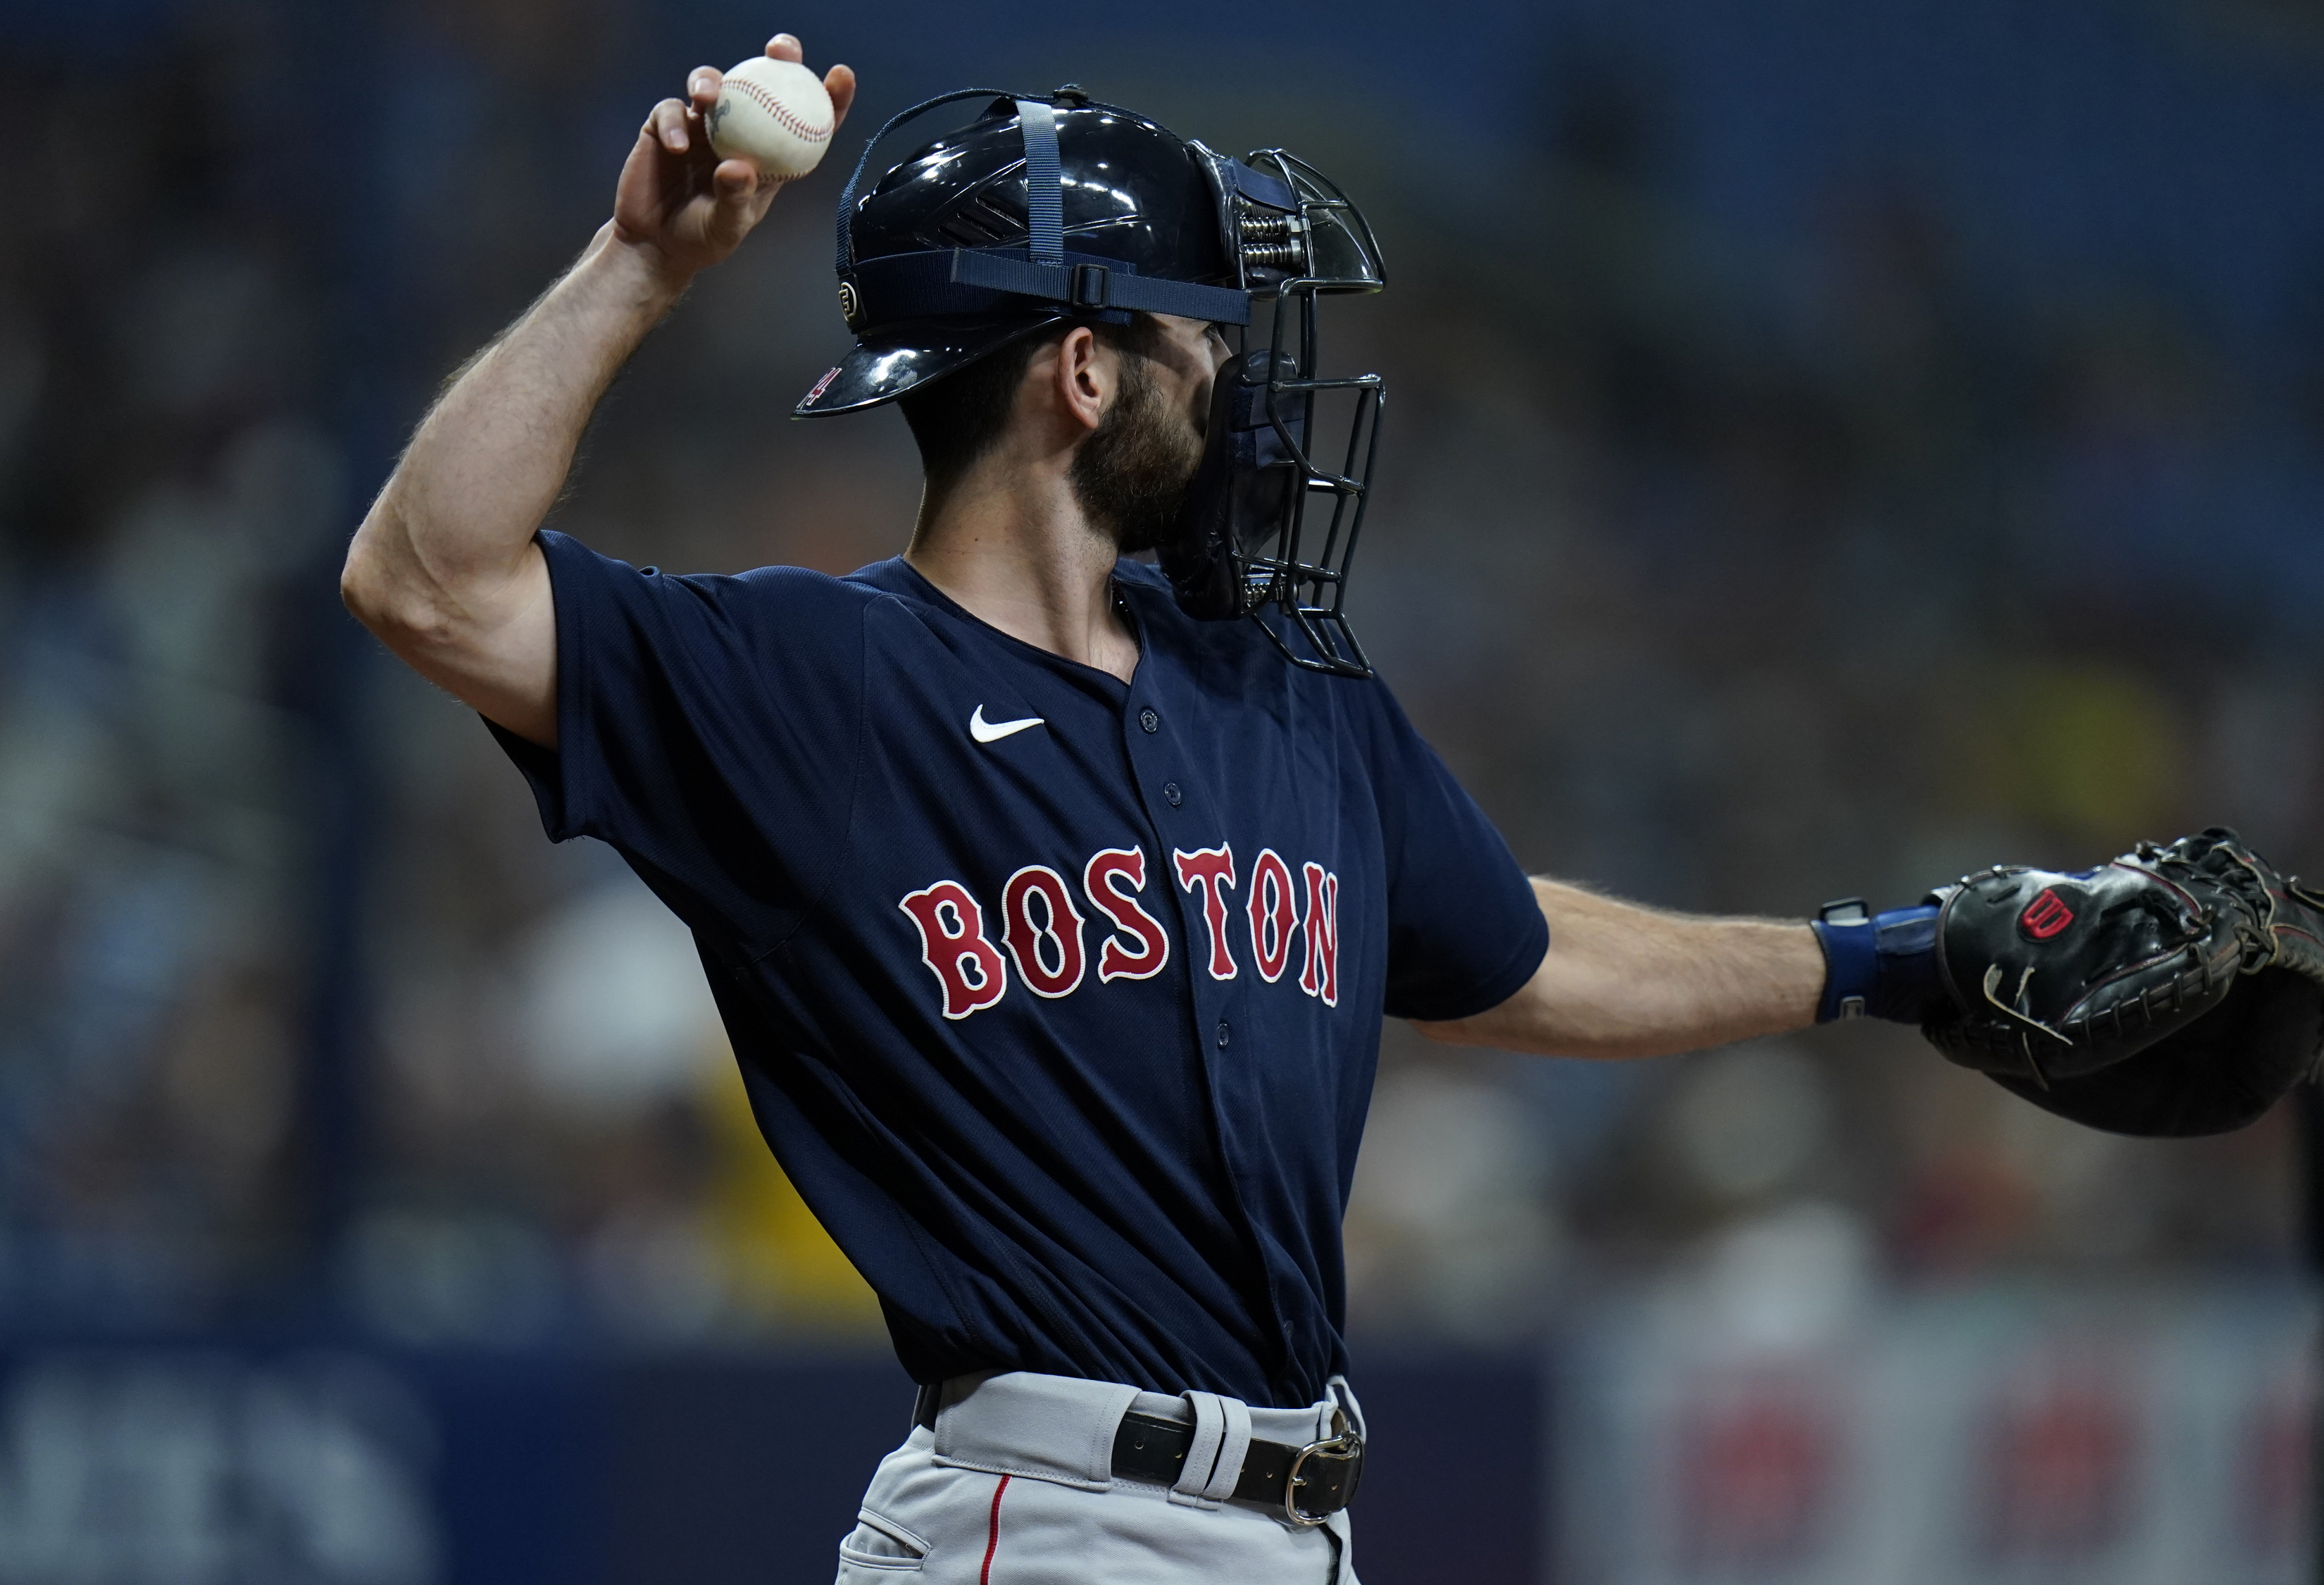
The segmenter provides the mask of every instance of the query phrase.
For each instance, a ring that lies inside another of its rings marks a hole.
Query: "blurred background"
[[[1887,907],[1997,858],[2080,867],[2138,839],[2228,822],[2289,868],[2324,867],[2324,21],[2315,0],[1637,0],[1106,7],[801,5],[781,14],[710,0],[0,0],[0,1582],[817,1580],[910,1400],[865,1293],[758,1143],[686,936],[605,849],[546,843],[525,791],[474,718],[393,665],[337,604],[344,541],[439,380],[540,292],[598,226],[636,123],[696,62],[730,63],[782,26],[863,74],[862,118],[644,350],[604,411],[558,524],[613,555],[695,571],[788,561],[839,572],[899,550],[917,502],[913,452],[893,413],[801,431],[785,414],[844,344],[826,250],[843,171],[879,118],[964,80],[1038,91],[1069,78],[1222,147],[1286,144],[1345,184],[1381,234],[1392,289],[1333,314],[1327,355],[1389,379],[1382,488],[1352,605],[1379,666],[1529,866],[1672,907],[1799,915],[1852,893]],[[2292,1117],[2205,1142],[2127,1142],[2054,1122],[1885,1026],[1616,1068],[1434,1051],[1392,1025],[1350,1227],[1353,1345],[1378,1441],[1357,1555],[1371,1585],[1456,1577],[1576,1582],[2306,1580],[2311,1331]]]

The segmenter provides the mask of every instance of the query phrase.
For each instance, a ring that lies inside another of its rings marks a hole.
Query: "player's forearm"
[[[1780,922],[1711,918],[1661,913],[1538,877],[1534,887],[1551,932],[1551,946],[1532,981],[1501,1006],[1468,1020],[1420,1026],[1434,1039],[1556,1055],[1609,1059],[1668,1054],[1803,1027],[1812,1023],[1825,973],[1823,955],[1808,926]]]
[[[343,586],[352,609],[375,630],[417,633],[484,616],[496,591],[515,580],[534,534],[561,491],[591,414],[624,362],[683,291],[649,250],[618,241],[608,226],[558,283],[456,378],[421,425],[351,544]]]

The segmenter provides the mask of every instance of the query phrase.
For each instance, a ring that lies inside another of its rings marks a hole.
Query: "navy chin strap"
[[[836,266],[855,306],[851,329],[936,316],[988,314],[1047,302],[1121,324],[1139,311],[1240,326],[1250,323],[1250,295],[1239,289],[1139,276],[1133,265],[1104,256],[1065,250],[1061,168],[1054,101],[973,88],[939,96],[892,116],[868,143],[840,197]],[[853,258],[851,222],[862,178],[878,144],[899,125],[944,104],[981,97],[1013,101],[1025,146],[1028,238],[1025,248],[950,249],[895,255],[858,262]]]

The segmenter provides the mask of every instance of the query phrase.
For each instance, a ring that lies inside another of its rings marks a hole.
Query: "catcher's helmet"
[[[878,406],[1064,319],[1125,323],[1139,311],[1249,327],[1255,300],[1274,305],[1268,346],[1243,350],[1217,376],[1205,463],[1193,487],[1180,536],[1161,555],[1183,607],[1202,619],[1229,619],[1277,607],[1305,637],[1305,654],[1266,628],[1298,665],[1360,676],[1370,670],[1342,616],[1347,568],[1363,513],[1381,389],[1377,375],[1330,381],[1315,377],[1315,298],[1323,293],[1378,291],[1384,280],[1377,246],[1360,212],[1311,166],[1277,149],[1234,161],[1069,85],[1043,98],[968,88],[927,101],[890,120],[868,144],[841,198],[838,219],[839,301],[857,346],[797,404],[797,417],[822,417]],[[941,105],[981,97],[989,103],[973,123],[918,150],[857,197],[873,152],[896,126]],[[1317,403],[1337,394],[1353,400],[1345,458],[1328,470],[1309,459],[1307,438],[1318,431]],[[1320,551],[1303,556],[1307,501],[1316,492],[1333,498]]]

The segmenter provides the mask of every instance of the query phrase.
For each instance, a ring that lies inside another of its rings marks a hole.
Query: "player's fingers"
[[[687,123],[687,104],[684,101],[670,97],[656,104],[647,121],[646,130],[658,144],[671,153],[681,153],[688,149],[690,143]]]
[[[803,61],[803,46],[796,36],[785,32],[773,35],[765,47],[765,54],[770,58],[797,63]]]
[[[856,78],[851,67],[841,64],[833,66],[825,75],[824,83],[834,107],[834,130],[844,121],[856,92]]]
[[[722,246],[733,246],[750,231],[764,207],[758,201],[761,188],[754,164],[742,160],[723,161],[713,174],[715,206],[708,227],[711,236]],[[770,182],[763,185],[768,190],[779,184]]]
[[[747,199],[760,184],[761,179],[755,163],[747,159],[739,157],[723,160],[712,173],[717,201],[723,206],[737,199]]]
[[[690,72],[687,79],[689,101],[694,107],[706,113],[715,105],[723,84],[723,74],[715,68],[701,66]]]

